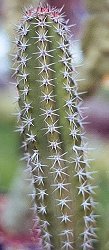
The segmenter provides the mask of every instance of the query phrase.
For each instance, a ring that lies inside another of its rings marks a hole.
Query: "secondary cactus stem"
[[[96,235],[94,227],[95,223],[95,217],[94,212],[95,203],[93,199],[94,187],[91,186],[90,182],[92,172],[87,171],[89,164],[85,157],[86,148],[82,138],[84,137],[83,128],[84,120],[82,116],[80,102],[82,101],[81,96],[78,92],[77,83],[75,79],[76,72],[73,68],[71,62],[71,56],[69,50],[69,27],[64,20],[60,10],[52,8],[48,5],[44,6],[41,4],[36,8],[31,8],[25,11],[21,24],[18,28],[19,37],[16,42],[18,48],[16,57],[17,63],[15,71],[17,74],[17,86],[19,94],[18,98],[20,109],[20,114],[18,111],[18,116],[19,124],[16,130],[20,132],[23,141],[22,146],[24,150],[24,159],[27,163],[27,170],[31,172],[32,183],[34,184],[35,190],[32,195],[32,198],[36,204],[33,205],[34,212],[39,216],[39,221],[42,231],[43,246],[45,250],[53,249],[78,250],[80,249],[87,250],[91,249]]]

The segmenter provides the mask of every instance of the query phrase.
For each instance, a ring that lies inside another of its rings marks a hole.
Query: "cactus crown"
[[[90,183],[92,172],[88,170],[89,165],[85,155],[87,150],[86,145],[83,141],[84,134],[83,129],[84,119],[82,115],[81,98],[81,93],[78,93],[77,82],[76,78],[77,74],[76,70],[72,67],[72,58],[69,49],[69,27],[67,23],[63,18],[64,16],[61,12],[61,10],[40,4],[38,8],[31,8],[25,11],[21,24],[17,27],[19,36],[16,42],[18,48],[15,56],[16,60],[17,86],[19,95],[17,99],[19,102],[20,112],[18,112],[19,124],[16,130],[21,133],[23,142],[22,147],[24,150],[24,158],[27,163],[27,169],[31,174],[32,181],[34,184],[35,189],[32,195],[33,200],[37,203],[33,205],[34,212],[37,212],[42,230],[43,245],[44,249],[54,249],[58,250],[63,249],[69,250],[71,249],[78,250],[82,247],[84,250],[92,248],[93,242],[95,238],[95,216],[93,212],[95,205],[94,200],[92,196],[94,192],[93,188]]]

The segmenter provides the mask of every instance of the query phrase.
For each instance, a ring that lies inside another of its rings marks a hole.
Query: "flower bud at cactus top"
[[[81,114],[81,108],[80,104],[81,98],[77,91],[76,72],[72,67],[71,62],[71,56],[69,50],[69,27],[64,20],[60,10],[54,8],[50,8],[49,5],[43,6],[40,4],[38,8],[31,8],[25,12],[21,25],[18,26],[19,37],[16,43],[18,48],[16,57],[17,59],[16,65],[17,79],[17,84],[19,95],[19,102],[20,110],[18,131],[22,134],[23,142],[22,147],[25,149],[24,158],[27,162],[27,169],[31,172],[33,181],[35,188],[35,193],[33,192],[32,197],[37,204],[34,208],[38,215],[42,232],[43,245],[44,249],[66,250],[73,249],[78,250],[82,248],[85,250],[92,247],[95,236],[95,217],[93,213],[93,209],[95,205],[92,195],[94,193],[93,188],[90,183],[91,173],[86,171],[89,166],[84,154],[86,148],[82,141],[84,120]]]

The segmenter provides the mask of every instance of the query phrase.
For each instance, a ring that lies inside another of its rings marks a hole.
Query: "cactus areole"
[[[52,8],[48,5],[39,4],[39,8],[30,8],[26,10],[20,24],[18,26],[18,39],[16,40],[17,52],[15,56],[16,60],[16,66],[18,95],[17,99],[19,103],[20,113],[18,110],[18,126],[16,130],[22,135],[22,147],[24,151],[24,158],[27,164],[27,169],[30,173],[34,188],[32,196],[33,202],[33,211],[37,214],[42,232],[43,249],[47,250],[52,249],[59,250],[63,249],[68,250],[72,249],[77,250],[82,249],[87,250],[92,249],[94,240],[96,236],[95,231],[95,219],[94,210],[95,204],[93,196],[94,192],[94,188],[91,184],[92,174],[88,161],[86,157],[87,146],[83,139],[84,135],[83,128],[84,120],[82,115],[81,98],[81,93],[78,93],[77,74],[76,70],[72,66],[72,58],[70,54],[69,47],[70,36],[68,22],[65,21],[60,9]]]

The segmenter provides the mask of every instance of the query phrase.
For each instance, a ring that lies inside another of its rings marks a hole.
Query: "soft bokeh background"
[[[98,245],[96,249],[103,250],[109,249],[109,200],[109,22],[108,1],[100,0],[95,1],[93,0],[48,0],[48,3],[52,6],[62,7],[63,3],[66,18],[70,20],[70,24],[77,24],[71,28],[72,38],[72,44],[71,48],[74,58],[74,62],[80,74],[78,78],[82,79],[79,83],[79,90],[85,92],[83,96],[83,106],[87,106],[86,112],[88,124],[85,127],[88,136],[89,146],[91,149],[88,156],[95,159],[93,163],[91,161],[92,170],[96,170],[99,171],[95,175],[95,182],[98,186],[97,197],[99,201],[98,211],[101,217],[99,221],[101,231],[99,232],[100,236],[100,245]],[[16,111],[17,103],[14,102],[14,97],[16,93],[15,86],[9,82],[13,82],[12,76],[12,59],[11,54],[13,54],[14,46],[15,27],[22,13],[22,6],[37,2],[38,0],[34,1],[26,0],[0,0],[0,190],[1,194],[8,193],[18,175],[18,170],[23,166],[19,160],[20,156],[20,136],[14,132],[16,124],[16,119],[13,115]]]

